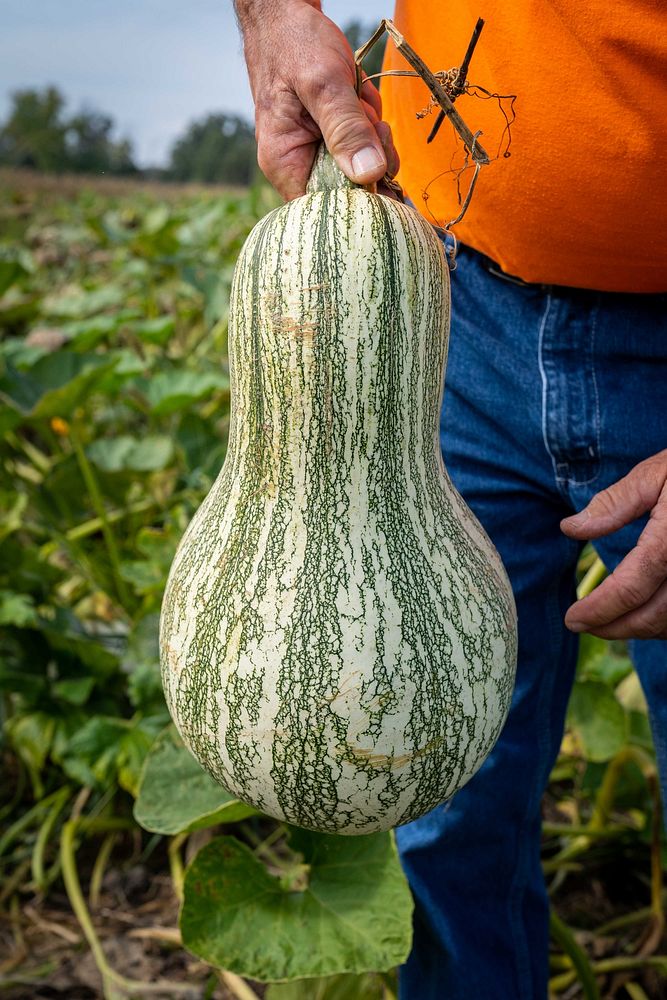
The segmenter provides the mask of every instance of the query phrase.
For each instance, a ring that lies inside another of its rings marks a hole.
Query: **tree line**
[[[131,141],[114,137],[114,122],[110,116],[96,110],[82,110],[72,114],[67,113],[65,97],[57,87],[49,86],[41,89],[33,88],[18,90],[12,94],[8,116],[0,126],[0,166],[27,168],[49,173],[79,173],[129,176],[143,173],[166,180],[249,185],[257,178],[256,145],[253,126],[241,116],[227,113],[210,113],[191,123],[172,146],[167,167],[143,171],[137,166]],[[353,48],[357,48],[373,31],[355,20],[344,30]],[[363,65],[369,74],[379,71],[383,47],[377,46]]]
[[[114,122],[110,116],[95,110],[83,110],[68,116],[64,96],[55,86],[40,89],[25,89],[13,92],[8,117],[0,126],[0,166],[31,169],[47,173],[76,173],[127,176],[144,174],[166,180],[249,185],[257,174],[255,137],[253,127],[240,116],[221,113],[212,113],[190,124],[183,135],[174,142],[167,167],[142,170],[137,166],[131,142],[127,139],[114,139]]]

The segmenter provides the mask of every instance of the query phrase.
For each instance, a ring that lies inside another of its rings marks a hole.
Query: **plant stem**
[[[61,788],[55,792],[41,799],[6,829],[5,833],[0,838],[0,856],[4,853],[9,846],[24,830],[28,828],[43,811],[50,806],[61,793]]]
[[[83,447],[76,428],[73,423],[70,429],[70,438],[81,473],[87,488],[92,505],[100,521],[100,526],[108,554],[117,597],[125,608],[130,607],[130,599],[129,592],[122,577],[120,563],[120,557],[114,536],[109,523],[101,492],[94,472]]]
[[[607,575],[607,570],[601,559],[597,557],[582,579],[577,589],[577,598],[581,599],[591,593]]]
[[[655,771],[655,767],[647,754],[638,747],[626,744],[609,763],[597,794],[591,817],[582,834],[577,836],[555,856],[544,863],[543,868],[546,873],[554,872],[565,861],[569,861],[586,852],[595,840],[611,836],[607,824],[612,807],[618,781],[625,765],[633,761],[639,768],[650,786],[650,775]]]
[[[47,885],[45,876],[44,859],[47,845],[57,819],[69,798],[70,788],[64,785],[57,793],[49,813],[40,827],[35,844],[32,857],[32,877],[37,888],[41,891],[45,891]]]
[[[168,849],[168,856],[170,867],[171,876],[175,894],[180,904],[183,902],[184,888],[184,866],[180,851],[181,847],[189,837],[189,832],[183,832],[173,837],[170,842]]]
[[[624,983],[624,988],[632,1000],[649,1000],[648,996],[639,984],[632,982]]]
[[[10,877],[6,879],[0,892],[0,906],[4,903],[7,898],[11,897],[14,892],[22,883],[30,868],[30,859],[26,858],[15,869]]]
[[[590,827],[584,824],[574,825],[570,825],[566,823],[548,823],[546,822],[542,824],[542,833],[546,836],[571,837],[583,835],[597,839],[610,839],[620,836],[636,829],[634,826],[610,826],[605,829],[597,830],[592,833]]]
[[[285,828],[284,824],[280,824],[278,828],[279,832],[279,836],[275,837],[276,831],[275,829],[263,842],[248,823],[244,823],[242,827],[244,835],[252,842],[254,849],[254,853],[264,855],[268,861],[278,869],[282,869],[286,867],[285,859],[281,858],[275,851],[273,851],[271,846],[280,835],[284,834]]]
[[[105,512],[106,521],[109,525],[135,514],[142,513],[158,505],[154,498],[146,498],[122,508],[115,509]],[[100,517],[95,517],[75,526],[64,533],[64,537],[69,541],[76,541],[102,530],[103,522]]]
[[[91,909],[95,910],[99,905],[99,901],[101,886],[108,861],[115,842],[117,838],[117,832],[111,831],[105,837],[96,858],[91,875],[89,890],[89,901]]]
[[[594,971],[600,974],[619,971],[630,969],[636,969],[649,967],[657,969],[663,976],[667,974],[667,955],[661,955],[657,956],[618,956],[598,961],[593,966]]]
[[[550,917],[550,931],[552,936],[571,960],[582,988],[585,1000],[600,1000],[600,995],[593,968],[586,954],[576,941],[571,931],[552,909]]]
[[[662,814],[660,788],[656,769],[652,768],[646,776],[652,798],[653,811],[651,829],[651,910],[659,931],[658,937],[662,936],[665,921],[663,903],[664,895],[663,891],[662,848],[661,842]]]
[[[218,970],[218,976],[224,986],[239,1000],[259,1000],[258,996],[246,982],[240,977],[234,973],[224,970]]]
[[[188,984],[159,981],[151,983],[129,979],[118,973],[109,965],[94,927],[84,899],[76,866],[75,837],[80,821],[76,819],[70,819],[65,823],[61,834],[60,849],[63,878],[70,903],[87,940],[102,979],[105,1000],[118,1000],[128,994],[137,993],[143,994],[156,993],[175,995],[191,993],[192,987]]]
[[[648,906],[629,913],[625,913],[602,924],[595,928],[594,932],[596,936],[604,937],[618,930],[622,930],[650,918],[652,913],[652,907]]]

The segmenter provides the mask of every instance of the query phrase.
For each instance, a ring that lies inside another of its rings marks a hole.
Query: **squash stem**
[[[182,846],[187,840],[189,836],[189,832],[183,832],[173,837],[170,841],[168,849],[168,856],[171,876],[175,894],[180,904],[183,904],[184,894],[184,865],[180,850]]]

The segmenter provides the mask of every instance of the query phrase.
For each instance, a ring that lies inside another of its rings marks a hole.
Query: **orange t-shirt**
[[[615,291],[648,292],[667,291],[667,3],[652,0],[396,0],[395,24],[433,72],[460,65],[478,15],[486,22],[470,65],[468,81],[500,94],[516,93],[516,119],[511,129],[511,155],[482,168],[467,215],[454,231],[462,241],[495,260],[504,271],[528,281]],[[462,162],[462,147],[446,119],[432,144],[425,144],[438,109],[419,121],[415,114],[429,103],[429,93],[420,79],[386,77],[382,81],[384,116],[391,124],[402,164],[398,180],[425,217],[443,224],[458,214],[455,175],[444,172]],[[455,106],[473,133],[482,129],[480,141],[491,157],[496,157],[505,123],[496,101],[461,96]],[[389,40],[384,69],[410,69]],[[471,176],[469,171],[460,180],[464,196]],[[428,186],[428,203],[422,198]]]

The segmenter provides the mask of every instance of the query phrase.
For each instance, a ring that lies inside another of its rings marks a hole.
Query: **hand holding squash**
[[[320,11],[319,4],[300,0],[283,0],[279,3],[262,0],[237,0],[236,7],[244,39],[244,48],[254,101],[259,165],[268,179],[287,201],[303,195],[322,136],[342,171],[357,183],[368,184],[381,179],[387,171],[392,177],[398,169],[398,160],[388,124],[381,121],[381,100],[377,89],[369,82],[364,83],[360,100],[356,93],[354,57],[346,38],[339,28]]]
[[[564,520],[561,526],[565,534],[575,539],[590,540],[612,533],[650,510],[650,518],[637,543],[615,570],[589,595],[576,603],[569,609],[565,619],[567,627],[576,632],[589,632],[605,639],[639,638],[644,639],[667,638],[667,449],[639,464],[625,477],[596,495],[580,513]]]

